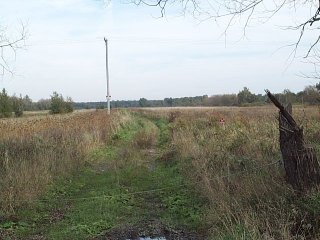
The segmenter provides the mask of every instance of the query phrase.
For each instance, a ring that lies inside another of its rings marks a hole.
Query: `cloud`
[[[165,18],[155,18],[159,10],[154,8],[138,7],[113,1],[112,4],[106,5],[102,1],[84,0],[37,0],[23,1],[13,0],[0,3],[1,22],[17,23],[17,19],[28,19],[30,36],[27,42],[29,46],[26,51],[19,51],[15,65],[17,74],[13,77],[7,76],[0,84],[11,92],[28,94],[35,100],[48,97],[54,91],[70,96],[77,101],[105,101],[105,48],[103,37],[109,37],[109,53],[111,92],[113,99],[137,99],[144,97],[151,99],[159,99],[170,96],[174,97],[237,92],[245,86],[256,92],[262,92],[265,87],[277,91],[282,91],[285,87],[297,91],[309,83],[297,77],[297,70],[305,71],[309,68],[295,60],[286,71],[287,59],[293,48],[278,49],[292,42],[296,36],[295,32],[283,31],[273,26],[280,20],[287,17],[287,12],[266,24],[248,28],[247,38],[240,40],[244,30],[235,24],[228,34],[226,43],[222,34],[224,29],[221,21],[220,27],[211,21],[201,23],[190,17],[185,18],[170,14]],[[302,45],[301,52],[307,46]]]

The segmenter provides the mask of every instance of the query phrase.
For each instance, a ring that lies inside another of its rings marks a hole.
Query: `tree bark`
[[[303,128],[299,127],[292,116],[292,106],[286,109],[267,89],[266,91],[267,95],[269,98],[279,110],[279,127],[280,135],[279,139],[282,156],[283,159],[287,182],[292,185],[293,189],[298,192],[303,193],[309,192],[312,188],[316,187],[320,182],[320,166],[317,157],[313,148],[305,145],[304,140],[303,132]]]

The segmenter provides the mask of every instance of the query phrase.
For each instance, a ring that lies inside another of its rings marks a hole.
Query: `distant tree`
[[[39,101],[35,103],[35,108],[38,110],[49,110],[51,105],[51,99],[40,99]]]
[[[165,98],[164,101],[165,106],[167,106],[172,107],[173,105],[173,99],[171,98]]]
[[[65,101],[62,95],[57,93],[58,92],[53,92],[53,95],[51,95],[51,99],[50,112],[51,114],[68,113],[73,111],[73,103],[71,98],[67,98],[67,101]]]
[[[23,104],[23,109],[26,111],[30,111],[35,110],[34,107],[34,105],[32,99],[27,95],[26,95],[22,98]]]
[[[65,104],[65,112],[70,113],[71,111],[72,113],[74,109],[73,108],[73,101],[71,97],[67,97],[67,98],[64,104]]]
[[[139,106],[142,107],[147,107],[148,105],[148,100],[145,98],[140,98],[139,101]]]
[[[11,99],[13,111],[16,117],[21,117],[23,114],[24,107],[22,95],[21,97],[21,94],[19,98],[15,96],[11,97]]]
[[[252,103],[255,101],[255,95],[251,93],[249,89],[246,87],[244,87],[243,90],[238,93],[238,96],[237,94],[239,104]]]
[[[2,92],[0,94],[0,118],[2,118],[11,117],[13,109],[12,108],[12,102],[11,104],[10,98],[7,93],[5,89],[3,88]]]
[[[103,106],[105,105],[97,105],[96,108],[97,110],[106,108]]]
[[[286,103],[294,103],[298,100],[295,98],[297,98],[295,93],[291,92],[289,89],[285,89],[282,94],[283,94],[283,97]]]
[[[315,86],[306,86],[303,92],[303,101],[308,104],[313,105],[319,104],[320,100],[320,96],[319,92]]]
[[[63,95],[59,95],[57,92],[53,92],[53,95],[51,95],[51,100],[50,113],[53,114],[63,113],[64,111],[64,100],[62,96]]]
[[[255,94],[255,101],[259,103],[266,103],[266,100],[269,98],[265,95],[261,94],[257,94],[256,96]]]
[[[203,104],[208,100],[209,96],[207,95],[203,95],[202,98],[202,104]]]

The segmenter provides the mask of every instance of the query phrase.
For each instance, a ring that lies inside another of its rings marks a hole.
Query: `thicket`
[[[12,115],[13,107],[12,109],[12,104],[10,100],[10,98],[7,93],[5,89],[4,88],[0,94],[0,117],[9,117]]]
[[[52,94],[51,99],[42,99],[37,102],[33,102],[31,98],[27,95],[23,97],[22,94],[18,97],[14,95],[13,96],[9,96],[6,90],[2,89],[0,93],[0,118],[6,118],[10,117],[14,114],[15,117],[21,117],[24,111],[48,110],[50,110],[50,114],[67,113],[72,112],[74,104],[70,96],[65,99],[62,95],[55,92]]]
[[[11,117],[14,112],[14,114],[16,117],[20,117],[23,115],[23,111],[24,109],[22,96],[19,97],[13,96],[10,97],[7,93],[5,89],[2,89],[2,92],[0,92],[0,118],[4,118]]]
[[[50,107],[50,113],[53,114],[68,113],[73,112],[73,102],[71,98],[69,97],[65,100],[62,95],[57,93],[58,92],[53,92],[53,95],[51,96]]]

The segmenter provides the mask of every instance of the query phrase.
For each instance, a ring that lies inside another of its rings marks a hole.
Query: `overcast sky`
[[[298,32],[283,30],[279,25],[289,24],[296,20],[287,11],[281,11],[271,20],[265,24],[253,23],[246,29],[246,38],[242,38],[244,29],[238,23],[230,28],[226,39],[223,34],[226,22],[222,19],[217,23],[212,20],[202,22],[190,16],[182,17],[175,9],[167,13],[166,17],[159,18],[159,9],[128,4],[118,1],[108,4],[95,0],[0,0],[0,26],[6,27],[8,34],[14,36],[19,28],[19,22],[27,23],[28,36],[25,49],[18,51],[15,60],[11,59],[10,63],[16,73],[12,76],[7,73],[0,81],[0,88],[5,87],[10,94],[17,93],[27,94],[34,100],[49,97],[54,90],[77,101],[104,101],[106,93],[105,62],[105,45],[102,37],[109,38],[109,60],[112,100],[138,99],[142,97],[149,99],[161,99],[168,97],[194,96],[207,94],[238,93],[245,85],[254,93],[262,93],[267,88],[274,92],[279,92],[287,88],[293,91],[302,90],[306,85],[315,84],[314,80],[302,78],[299,74],[311,72],[311,66],[302,62],[301,57],[308,47],[308,43],[302,43],[293,62],[289,58],[293,48],[284,46],[294,43],[298,37]]]

